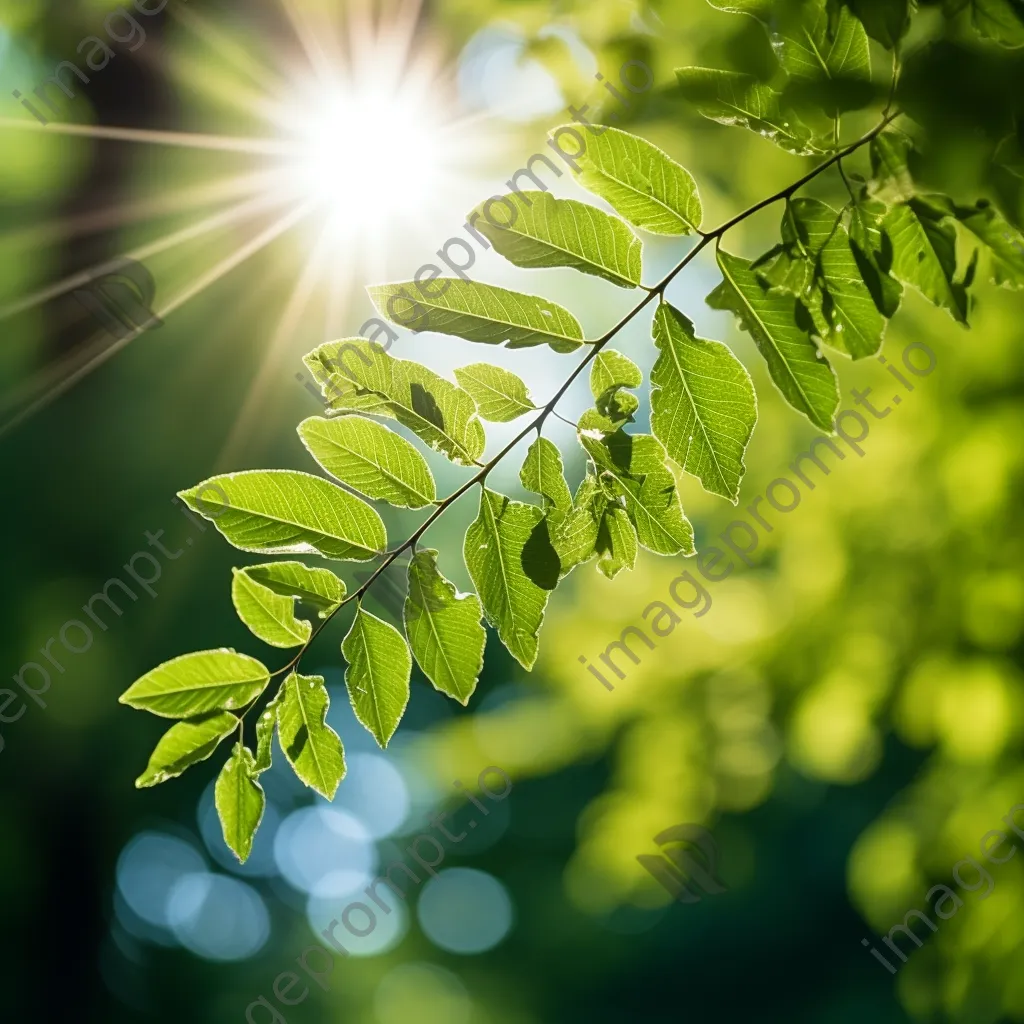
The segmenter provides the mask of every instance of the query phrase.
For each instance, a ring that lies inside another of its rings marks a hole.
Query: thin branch
[[[787,187],[754,204],[710,232],[697,231],[699,241],[664,278],[652,288],[646,289],[647,295],[617,323],[598,339],[589,345],[586,357],[580,362],[541,410],[538,416],[516,435],[472,477],[439,503],[412,535],[399,547],[388,552],[376,570],[331,613],[319,624],[291,661],[272,675],[278,675],[296,667],[314,640],[340,610],[353,600],[360,600],[381,574],[405,551],[415,546],[429,528],[460,498],[476,485],[483,485],[488,475],[531,431],[540,430],[548,416],[554,414],[556,406],[577,378],[603,348],[648,305],[653,297],[664,298],[665,289],[684,268],[712,241],[717,244],[728,231],[764,208],[791,197],[798,190],[881,133],[890,122],[900,115],[898,111],[891,114],[887,113],[878,125],[859,139],[840,150]]]

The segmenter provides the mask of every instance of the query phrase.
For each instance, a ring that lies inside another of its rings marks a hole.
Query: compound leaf
[[[220,533],[239,550],[260,553],[313,553],[335,559],[365,561],[382,552],[387,544],[385,527],[377,512],[356,496],[319,477],[291,470],[255,470],[213,477],[178,495],[193,509],[212,521]]]
[[[263,691],[270,679],[269,670],[256,659],[229,649],[217,649],[181,655],[164,663],[142,676],[119,698],[121,703],[164,717],[181,719],[194,717],[210,711],[236,709],[250,703]]]
[[[322,676],[305,676],[292,672],[282,684],[283,697],[276,708],[280,744],[297,777],[305,784],[328,800],[332,800],[346,770],[343,747],[340,738],[326,723],[326,716],[329,706],[329,696]]]
[[[480,417],[491,422],[508,422],[536,409],[525,384],[517,375],[505,369],[485,363],[476,363],[454,369],[454,373],[459,384],[475,401]]]
[[[244,863],[250,855],[253,840],[262,818],[266,803],[265,793],[257,780],[255,760],[251,752],[239,741],[218,777],[215,787],[215,804],[222,826],[225,843],[234,853],[240,862]]]
[[[547,192],[522,191],[501,197],[504,208],[490,198],[474,212],[479,216],[478,230],[491,241],[496,251],[518,267],[533,268],[566,267],[601,278],[621,287],[634,288],[640,284],[642,269],[642,243],[621,220],[593,206],[573,200],[555,198]]]
[[[233,568],[232,600],[237,613],[244,624],[260,639],[270,645],[281,648],[287,648],[299,646],[307,642],[311,635],[311,623],[296,618],[293,597],[280,595],[251,577],[245,569]]]
[[[490,344],[507,343],[510,349],[547,344],[556,351],[563,353],[574,351],[584,342],[582,326],[568,310],[543,298],[460,278],[435,278],[413,299],[409,293],[415,286],[410,282],[371,286],[368,290],[372,301],[389,320],[414,332],[430,331],[453,335],[469,341]]]
[[[356,717],[382,748],[386,747],[402,718],[410,696],[411,656],[406,641],[396,628],[368,612],[359,604],[350,630],[341,644],[342,652],[348,663],[345,674],[345,680]]]
[[[438,570],[436,549],[423,549],[416,552],[409,566],[409,590],[404,607],[405,630],[417,664],[436,689],[465,705],[474,691],[483,665],[486,631],[481,621],[483,612],[479,598],[473,594],[461,594]]]
[[[758,416],[754,386],[745,368],[724,344],[696,338],[692,322],[672,306],[664,302],[657,310],[654,323],[654,341],[660,353],[651,374],[652,432],[664,446],[668,455],[686,471],[699,478],[705,489],[736,502],[745,467],[742,459]]]
[[[222,740],[238,727],[239,718],[225,711],[215,711],[174,724],[160,739],[149,760],[146,770],[135,781],[136,788],[151,787],[181,775],[188,767],[211,756]]]
[[[416,509],[431,504],[436,498],[436,486],[428,465],[419,452],[410,442],[382,424],[358,415],[332,419],[312,416],[299,424],[298,432],[304,444],[318,464],[334,477],[369,498],[386,501],[398,507]]]
[[[837,381],[831,366],[820,354],[808,333],[797,321],[797,300],[791,295],[767,290],[757,279],[748,261],[719,249],[717,255],[724,281],[708,296],[707,302],[712,308],[732,311],[736,316],[741,326],[750,333],[767,364],[773,380],[790,405],[824,430],[829,431],[839,400]]]
[[[607,202],[627,221],[635,227],[657,234],[679,236],[698,230],[702,221],[702,207],[695,181],[690,173],[655,145],[633,134],[610,127],[595,128],[596,135],[588,133],[586,148],[578,159],[580,184]]]
[[[523,566],[524,550],[544,514],[535,506],[511,500],[482,486],[478,517],[468,528],[464,545],[464,556],[468,570],[481,600],[487,621],[497,630],[499,637],[509,651],[524,668],[530,669],[536,660],[539,633],[549,593],[534,582]]]

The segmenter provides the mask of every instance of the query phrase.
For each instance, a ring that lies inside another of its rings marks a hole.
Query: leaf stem
[[[710,232],[695,229],[700,238],[696,244],[664,278],[652,288],[646,289],[647,295],[602,336],[588,345],[588,352],[531,422],[517,434],[475,474],[436,506],[430,514],[404,543],[386,554],[383,561],[359,587],[345,598],[333,612],[320,622],[291,661],[271,675],[275,676],[297,667],[314,640],[340,610],[352,600],[360,600],[381,574],[406,550],[413,549],[429,528],[460,498],[478,484],[483,485],[488,475],[531,431],[540,430],[548,416],[554,414],[556,406],[577,378],[604,347],[645,308],[656,294],[663,301],[665,289],[686,266],[712,241],[717,244],[728,231],[764,208],[786,199],[828,169],[872,140],[900,115],[899,111],[890,114],[887,110],[879,124],[860,138],[837,152],[785,188],[754,204]]]

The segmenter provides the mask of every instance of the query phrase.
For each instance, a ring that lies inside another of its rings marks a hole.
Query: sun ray
[[[334,76],[331,64],[324,49],[320,38],[306,14],[299,8],[294,0],[280,0],[281,8],[296,35],[317,78],[323,81],[330,81]]]
[[[154,313],[162,321],[238,266],[272,243],[310,212],[311,204],[306,204],[280,218],[229,256],[222,260],[175,296],[168,304]],[[81,363],[37,398],[0,426],[0,438],[45,408],[144,332],[135,332],[115,340],[84,360],[77,351],[60,361],[60,366],[47,368],[46,374],[53,379],[76,362]],[[103,334],[95,336],[102,342]],[[90,343],[88,347],[92,350],[96,347]]]

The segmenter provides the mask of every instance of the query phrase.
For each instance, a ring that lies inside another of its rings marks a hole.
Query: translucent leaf
[[[909,27],[915,0],[848,0],[849,5],[864,25],[868,34],[889,49],[893,49],[906,33]]]
[[[992,283],[1014,289],[1024,288],[1024,235],[1006,220],[1000,212],[987,200],[980,200],[973,206],[960,205],[941,197],[928,196],[929,201],[946,209],[979,241],[989,257]]]
[[[739,13],[751,15],[759,19],[766,19],[771,16],[772,0],[708,0],[711,6],[719,10],[730,13]]]
[[[694,552],[692,527],[683,513],[673,474],[666,464],[666,452],[660,441],[650,435],[630,435],[621,430],[607,437],[594,437],[581,431],[580,442],[591,457],[611,493],[621,502],[635,527],[639,543],[648,550],[661,555],[690,554]]]
[[[476,363],[455,369],[454,373],[459,384],[475,401],[480,417],[491,422],[509,422],[536,408],[523,381],[511,371],[484,363]]]
[[[719,249],[717,255],[724,281],[708,296],[707,302],[712,308],[732,311],[736,316],[741,326],[750,333],[767,364],[773,381],[791,406],[808,417],[812,423],[829,432],[839,400],[837,381],[830,365],[820,354],[806,330],[798,324],[797,300],[790,295],[768,291],[757,279],[748,261]]]
[[[282,685],[283,698],[277,703],[277,717],[280,745],[300,781],[331,801],[346,771],[342,741],[326,723],[326,716],[329,706],[329,696],[322,676],[305,676],[291,672]]]
[[[349,416],[327,420],[321,417],[310,417],[299,424],[298,432],[304,444],[318,464],[334,477],[369,498],[385,501],[399,507],[417,509],[433,503],[436,498],[436,486],[429,468],[419,451],[408,441],[384,425],[360,416]]]
[[[394,627],[369,613],[360,604],[351,627],[342,644],[342,652],[348,663],[345,678],[351,702],[357,718],[383,748],[387,746],[403,715],[410,696],[411,656],[406,641]]]
[[[215,803],[222,827],[225,842],[242,864],[248,859],[255,834],[262,819],[266,803],[265,793],[257,780],[255,760],[251,752],[239,741],[217,779],[215,787]]]
[[[553,522],[553,510],[549,510],[547,518],[550,540],[559,560],[561,573],[563,577],[578,565],[588,560],[595,554],[599,523],[607,502],[594,476],[588,474],[581,483],[574,498],[572,507],[564,514],[559,514]]]
[[[598,568],[610,581],[623,569],[632,570],[635,566],[638,550],[636,530],[625,510],[617,507],[609,507],[602,517],[595,545],[601,556],[598,561]]]
[[[783,67],[794,81],[808,83],[801,95],[833,116],[865,105],[870,99],[870,52],[867,34],[861,21],[846,7],[839,7],[837,11],[829,11],[824,0],[811,0],[807,3],[783,5],[782,15],[771,22],[771,33],[773,45]]]
[[[193,509],[212,521],[220,533],[238,549],[258,553],[316,553],[328,558],[363,561],[371,559],[387,547],[385,526],[376,511],[356,496],[319,477],[291,470],[258,470],[215,476],[178,495]]]
[[[523,566],[524,551],[535,529],[544,517],[541,510],[532,505],[517,502],[486,488],[481,488],[479,515],[466,532],[464,556],[471,577],[481,600],[486,617],[510,652],[524,668],[530,669],[536,660],[539,632],[548,598],[548,592],[536,584]]]
[[[692,67],[675,70],[682,94],[704,116],[723,124],[742,126],[763,136],[789,152],[805,155],[823,152],[822,147],[814,142],[811,130],[791,111],[782,109],[780,94],[751,75],[714,69]]]
[[[520,479],[524,488],[543,497],[546,505],[564,514],[572,506],[572,496],[565,480],[561,454],[557,446],[547,438],[542,436],[535,439],[529,448],[520,472]]]
[[[979,34],[1005,47],[1014,48],[1024,46],[1024,8],[1019,0],[971,0],[972,21]]]
[[[461,594],[440,572],[437,565],[437,550],[422,549],[417,551],[409,566],[409,590],[404,609],[405,629],[417,664],[436,689],[465,705],[474,691],[483,665],[486,632],[481,620],[483,613],[480,601],[475,594]]]
[[[430,298],[419,293],[411,282],[373,286],[368,289],[371,299],[385,317],[414,332],[430,331],[453,335],[469,341],[491,344],[508,343],[509,349],[547,344],[556,351],[564,353],[574,351],[583,343],[584,336],[581,325],[567,309],[542,298],[460,278],[436,278],[429,283]]]
[[[393,418],[411,430],[434,450],[440,452],[457,464],[472,466],[484,451],[486,440],[473,398],[460,388],[418,363],[394,358],[375,343],[357,339],[345,343],[349,346],[344,359],[338,356],[335,345],[323,346],[307,357],[307,365],[330,363],[334,366],[323,385],[325,396],[331,395],[329,412],[369,411],[376,415]]]
[[[702,219],[702,208],[696,184],[691,174],[655,145],[633,134],[610,127],[597,128],[597,135],[588,135],[586,149],[578,158],[580,184],[607,202],[633,226],[661,235],[685,235],[699,229]]]
[[[212,712],[174,724],[161,738],[148,762],[145,772],[136,779],[135,786],[141,788],[154,786],[181,775],[188,767],[209,757],[216,749],[222,740],[238,727],[239,719],[227,711]]]
[[[246,567],[244,571],[253,579],[276,594],[295,598],[317,610],[320,618],[325,618],[334,612],[344,599],[346,591],[344,582],[328,569],[308,567],[299,561],[281,561]]]
[[[275,696],[265,707],[256,722],[255,731],[257,739],[257,749],[255,761],[255,771],[257,775],[270,768],[272,764],[272,749],[274,732],[277,726],[278,709],[285,697],[285,687],[281,686]]]
[[[216,710],[233,710],[249,704],[264,690],[270,678],[268,669],[255,659],[228,649],[217,649],[181,655],[162,664],[139,678],[120,698],[121,703],[167,718],[188,718]]]
[[[642,243],[622,221],[595,207],[573,200],[555,198],[547,192],[523,191],[502,197],[502,204],[489,200],[475,211],[478,216],[478,230],[492,242],[495,251],[517,266],[531,269],[557,267],[566,267],[599,277],[621,287],[633,288],[639,285],[642,271]]]
[[[893,275],[902,282],[915,287],[934,304],[948,310],[954,319],[966,325],[968,309],[966,287],[957,282],[956,235],[954,227],[945,217],[945,213],[922,198],[914,198],[892,208],[884,220],[884,229],[891,242],[893,251]]]
[[[915,188],[908,161],[913,148],[911,139],[904,133],[891,128],[872,138],[869,146],[872,174],[871,190],[875,196],[889,203],[903,201],[915,195]]]
[[[664,446],[668,455],[686,471],[699,478],[705,489],[736,502],[745,467],[742,459],[758,416],[754,386],[745,368],[725,344],[696,338],[692,322],[670,305],[664,302],[657,310],[654,323],[654,341],[660,353],[651,374],[652,432]]]
[[[296,618],[294,606],[295,598],[278,594],[249,576],[247,570],[233,569],[232,600],[237,613],[242,621],[258,638],[275,647],[286,648],[299,646],[307,642],[311,635],[311,623]]]
[[[782,226],[783,240],[795,247],[812,266],[812,284],[804,299],[813,312],[818,335],[823,341],[856,359],[875,354],[881,347],[886,324],[860,271],[846,228],[841,224],[839,212],[819,200],[801,198],[787,204]]]
[[[591,367],[590,380],[590,388],[595,399],[600,398],[609,388],[622,387],[633,389],[639,388],[642,383],[642,373],[635,363],[622,353],[610,348],[604,348],[596,355]]]
[[[902,297],[902,286],[890,273],[893,256],[891,241],[881,228],[888,208],[882,202],[861,196],[851,210],[849,232],[851,249],[863,280],[871,295],[877,309],[885,317],[891,319],[898,310]]]

